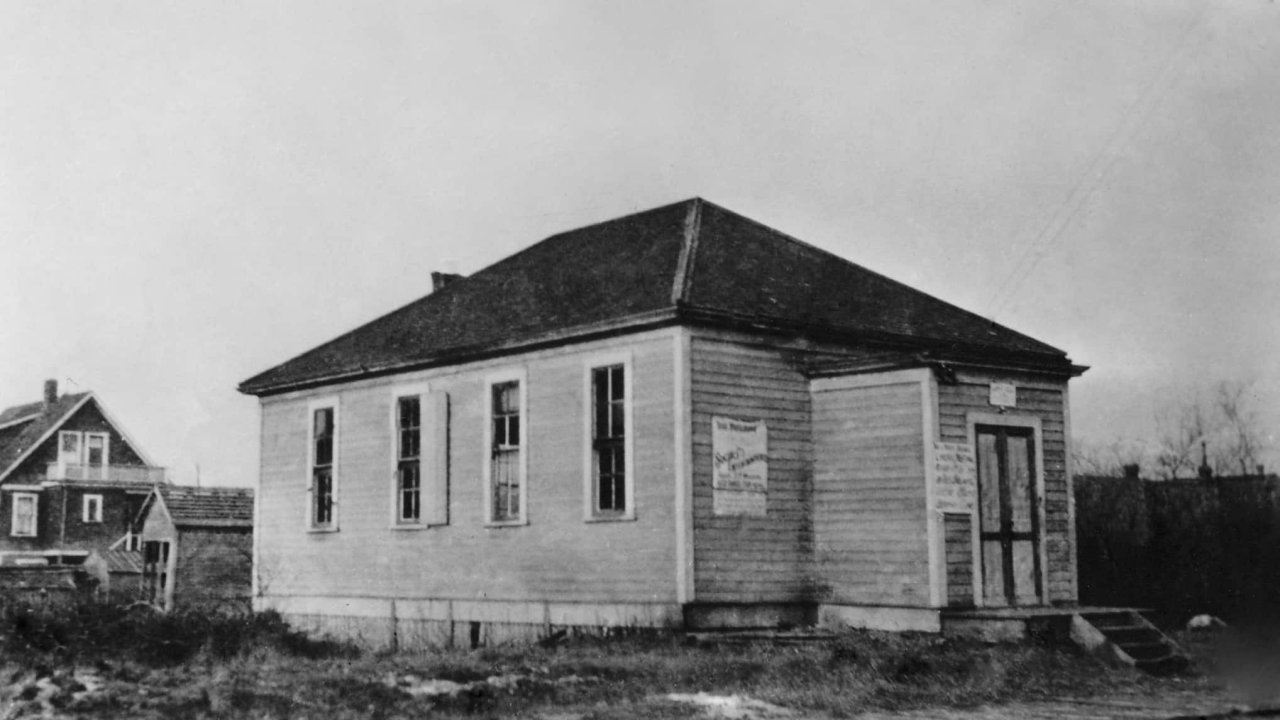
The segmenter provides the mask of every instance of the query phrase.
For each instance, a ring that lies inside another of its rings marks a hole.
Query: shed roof
[[[252,527],[254,512],[253,490],[244,488],[200,487],[168,485],[156,487],[175,527],[208,526],[235,527]]]
[[[240,391],[260,395],[419,367],[458,362],[485,355],[621,329],[684,322],[796,331],[860,342],[1022,362],[1070,373],[1072,369],[1065,352],[945,302],[699,198],[693,199],[554,235],[471,276],[455,280],[435,292],[243,382]]]
[[[138,574],[143,573],[143,559],[141,551],[132,551],[119,548],[112,548],[105,550],[98,550],[99,554],[106,563],[108,568],[108,572],[115,573]]]

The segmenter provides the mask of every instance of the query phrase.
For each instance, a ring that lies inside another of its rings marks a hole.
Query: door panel
[[[1031,480],[1031,472],[1028,455],[1030,443],[1028,438],[1012,436],[1006,439],[1008,449],[1007,458],[1011,529],[1014,533],[1028,533],[1033,531],[1034,489]]]
[[[978,434],[978,456],[977,463],[979,478],[980,513],[981,517],[980,530],[984,533],[1001,531],[1001,499],[997,455],[997,437],[992,434]]]
[[[1000,542],[984,540],[982,544],[983,564],[983,590],[984,604],[989,607],[997,607],[1010,605],[1005,593],[1004,558],[1004,551]]]
[[[1038,604],[1037,579],[1038,564],[1036,554],[1036,544],[1032,541],[1017,540],[1012,542],[1012,560],[1014,579],[1015,605],[1031,605]]]

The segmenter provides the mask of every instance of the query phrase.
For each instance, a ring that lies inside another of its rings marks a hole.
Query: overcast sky
[[[1269,433],[1280,428],[1280,11],[1270,0],[808,2],[69,2],[0,3],[0,406],[37,400],[44,377],[96,392],[148,452],[182,481],[243,486],[257,481],[258,401],[235,392],[238,382],[428,292],[433,269],[469,274],[554,232],[698,195],[1066,350],[1091,371],[1072,385],[1075,435],[1095,441],[1151,438],[1161,406],[1225,380],[1252,383],[1253,400]]]

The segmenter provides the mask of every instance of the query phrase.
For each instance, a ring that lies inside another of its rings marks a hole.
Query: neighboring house
[[[241,383],[240,391],[260,398],[262,435],[256,543],[255,601],[303,625],[383,644],[478,643],[570,626],[726,627],[827,621],[869,627],[939,631],[952,608],[1071,605],[1077,598],[1067,427],[1068,379],[1083,372],[1065,353],[705,201],[695,199],[552,236],[467,278],[433,273],[433,293]]]
[[[156,466],[92,392],[58,395],[56,381],[46,381],[43,400],[0,410],[0,565],[80,565],[94,552],[102,555],[112,548],[135,552],[141,547],[131,532],[131,523],[153,484],[164,481],[164,470]]]
[[[143,544],[142,580],[144,599],[164,609],[200,607],[249,607],[251,598],[254,491],[240,488],[187,487],[167,485],[156,487],[145,503],[138,520]]]

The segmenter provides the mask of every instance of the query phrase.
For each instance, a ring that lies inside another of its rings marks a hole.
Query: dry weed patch
[[[830,642],[802,645],[692,645],[675,635],[567,639],[553,647],[522,645],[390,655],[362,652],[347,644],[312,639],[293,631],[275,614],[228,616],[166,615],[100,606],[57,617],[32,611],[6,613],[0,626],[0,649],[11,664],[0,669],[0,719],[63,715],[110,718],[331,718],[474,717],[653,718],[703,716],[704,709],[672,696],[736,696],[803,713],[845,717],[869,709],[957,706],[1124,691],[1153,692],[1170,682],[1208,682],[1203,680],[1162,680],[1104,667],[1074,648],[1038,644],[992,645],[927,635],[849,632]]]

